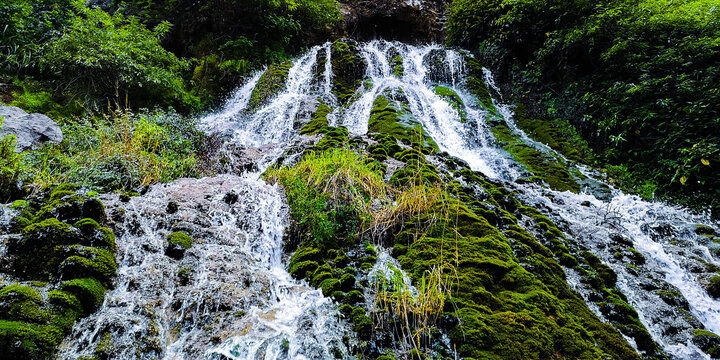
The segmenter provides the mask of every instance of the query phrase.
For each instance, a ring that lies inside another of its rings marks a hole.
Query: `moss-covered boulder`
[[[467,122],[467,112],[464,104],[461,97],[457,92],[450,88],[445,86],[438,86],[433,89],[435,94],[439,96],[449,104],[454,110],[458,112],[461,122]]]
[[[341,104],[347,104],[361,84],[364,76],[367,65],[360,52],[358,44],[355,40],[347,39],[339,39],[334,41],[331,47],[331,59],[333,75],[333,92]]]
[[[82,278],[80,279],[75,279],[61,283],[61,288],[62,290],[74,295],[80,303],[86,315],[95,311],[102,303],[106,289],[101,282],[93,278]]]
[[[300,134],[307,135],[313,135],[319,132],[328,127],[329,122],[328,121],[327,116],[332,110],[331,108],[323,103],[320,103],[317,109],[312,115],[311,120],[300,130]]]
[[[266,71],[261,76],[252,92],[251,97],[248,103],[248,108],[252,111],[256,110],[267,103],[271,98],[284,89],[290,68],[293,66],[288,62],[286,63],[276,64],[270,65]]]
[[[34,289],[30,287],[17,284],[12,284],[0,289],[0,319],[6,319],[16,321],[20,321],[36,323],[41,323],[49,317],[49,314],[41,309],[43,303],[40,294]]]
[[[104,205],[96,198],[79,193],[76,185],[63,184],[48,192],[40,193],[30,198],[23,206],[19,216],[13,220],[13,228],[19,233],[7,242],[8,263],[15,276],[22,282],[10,284],[0,290],[0,346],[5,352],[0,357],[16,359],[51,359],[64,334],[68,334],[77,318],[92,313],[102,303],[106,289],[111,286],[116,273],[115,237],[111,230],[102,226],[106,218]]]
[[[373,104],[368,125],[368,133],[382,134],[402,143],[406,145],[415,146],[428,152],[434,152],[438,150],[437,145],[431,137],[426,134],[421,124],[412,114],[407,106],[403,105],[402,101],[392,99],[393,94],[384,94],[377,97]],[[394,156],[394,154],[386,153],[390,156]],[[390,150],[385,148],[386,152]]]
[[[181,259],[184,255],[185,251],[191,247],[193,243],[193,239],[187,234],[181,231],[177,231],[172,233],[168,235],[166,240],[167,242],[165,253],[168,256],[173,258],[177,260]]]

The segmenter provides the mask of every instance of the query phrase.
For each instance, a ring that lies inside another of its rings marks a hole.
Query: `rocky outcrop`
[[[443,29],[445,6],[445,1],[439,0],[394,0],[384,1],[362,0],[348,0],[342,2],[341,9],[343,20],[339,31],[350,37],[361,40],[370,40],[378,38],[390,40],[396,40],[413,43],[436,42],[442,40],[444,36]]]
[[[29,114],[17,107],[7,106],[0,106],[0,117],[4,118],[4,122],[0,128],[0,139],[11,134],[16,136],[16,151],[19,152],[37,148],[43,143],[48,142],[58,143],[62,141],[63,137],[61,129],[53,120],[46,116],[38,113]]]

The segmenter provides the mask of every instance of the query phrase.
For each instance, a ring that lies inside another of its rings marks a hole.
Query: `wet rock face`
[[[341,3],[341,11],[344,19],[341,27],[345,34],[360,40],[384,39],[389,40],[396,40],[413,43],[440,41],[443,37],[442,16],[445,10],[445,2],[437,0],[422,1],[416,0],[388,0],[384,1],[366,0],[350,0]]]
[[[39,147],[42,143],[47,142],[59,143],[63,140],[63,135],[59,126],[51,119],[44,115],[35,113],[29,114],[17,107],[5,106],[0,106],[0,117],[5,118],[0,129],[0,139],[11,134],[16,135],[16,152],[20,152]]]

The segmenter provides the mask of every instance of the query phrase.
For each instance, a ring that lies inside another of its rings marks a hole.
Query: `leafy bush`
[[[120,189],[128,190],[158,182],[166,182],[181,177],[194,176],[198,174],[195,153],[199,142],[203,135],[195,127],[196,120],[185,118],[173,111],[146,110],[136,113],[117,111],[110,116],[87,118],[82,121],[63,126],[64,139],[61,145],[48,145],[39,150],[25,155],[27,163],[32,166],[28,171],[33,181],[43,186],[55,183],[72,182],[102,191],[110,191]]]
[[[720,162],[719,142],[720,104],[720,13],[716,12],[717,2],[708,0],[631,0],[591,2],[571,2],[555,0],[454,0],[450,6],[449,37],[451,43],[474,47],[492,67],[496,68],[504,81],[513,85],[516,97],[533,108],[535,116],[551,119],[559,118],[575,126],[604,161],[614,164],[625,164],[638,184],[656,183],[659,195],[673,194],[687,204],[710,204],[720,211],[720,180],[714,174]]]
[[[0,3],[0,28],[2,32],[0,39],[0,70],[4,70],[10,73],[17,73],[25,71],[34,65],[41,46],[57,35],[60,30],[72,20],[75,15],[76,10],[82,7],[83,1],[79,0],[6,0]]]
[[[112,16],[100,9],[91,9],[83,8],[81,15],[72,19],[61,35],[43,47],[40,62],[41,69],[49,71],[60,77],[60,81],[68,90],[88,96],[114,99],[119,103],[122,96],[131,96],[139,101],[147,96],[156,99],[164,99],[176,103],[192,105],[193,101],[185,92],[181,72],[189,67],[189,63],[162,48],[159,40],[170,30],[170,23],[162,22],[152,30],[147,29],[136,17],[126,17],[117,12]]]
[[[22,162],[19,155],[15,152],[16,146],[15,135],[8,135],[1,139],[0,140],[0,203],[5,203],[17,190],[17,184],[20,177],[22,166]],[[0,129],[4,121],[4,117],[0,117]]]

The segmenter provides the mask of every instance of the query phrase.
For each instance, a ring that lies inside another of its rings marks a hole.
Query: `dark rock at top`
[[[443,16],[445,9],[445,2],[438,0],[387,0],[383,1],[367,0],[348,0],[341,3],[341,11],[344,19],[340,28],[346,35],[362,41],[376,39],[396,40],[413,43],[424,43],[441,41],[443,37]]]
[[[63,140],[63,135],[59,126],[51,119],[44,115],[35,113],[29,114],[17,107],[7,106],[0,106],[0,117],[4,117],[4,121],[0,130],[0,139],[11,134],[16,135],[16,151],[21,152],[39,147],[42,143],[47,142],[59,143]]]

